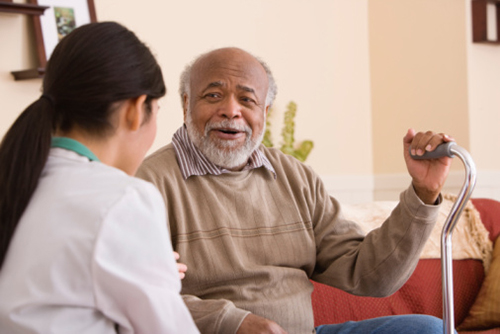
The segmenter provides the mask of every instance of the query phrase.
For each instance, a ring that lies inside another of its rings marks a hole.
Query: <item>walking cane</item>
[[[444,224],[441,236],[441,256],[442,278],[443,304],[443,316],[444,334],[450,334],[454,333],[454,308],[452,258],[452,232],[463,210],[473,191],[476,181],[476,170],[475,165],[469,153],[463,148],[458,146],[454,141],[439,145],[433,152],[428,152],[421,156],[417,156],[411,155],[413,159],[421,160],[424,159],[434,159],[446,156],[452,158],[455,156],[459,157],[463,163],[465,168],[465,181],[457,198]]]

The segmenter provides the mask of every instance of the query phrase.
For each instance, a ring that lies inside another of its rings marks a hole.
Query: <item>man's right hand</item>
[[[262,317],[252,314],[248,314],[244,319],[239,328],[236,334],[287,334],[285,330],[276,323],[272,321]]]

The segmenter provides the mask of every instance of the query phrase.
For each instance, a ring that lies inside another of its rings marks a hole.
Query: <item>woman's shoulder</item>
[[[133,176],[127,174],[121,170],[104,164],[100,162],[84,162],[49,160],[46,170],[45,170],[40,183],[41,189],[45,192],[50,192],[65,197],[64,201],[75,199],[85,200],[88,205],[96,205],[99,203],[111,203],[124,196],[128,193],[134,193],[142,199],[146,200],[150,198],[161,197],[155,187],[150,183]]]
[[[126,196],[134,198],[138,203],[146,201],[146,202],[157,201],[162,202],[160,193],[154,185],[149,182],[134,176],[131,176],[115,168],[107,166],[104,166],[106,170],[100,175],[93,174],[96,178],[95,182],[98,182],[99,191],[104,192],[109,192],[114,193],[115,196]]]

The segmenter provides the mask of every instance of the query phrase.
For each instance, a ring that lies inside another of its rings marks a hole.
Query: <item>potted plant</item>
[[[296,144],[294,136],[295,124],[294,118],[295,118],[297,110],[297,105],[292,101],[290,101],[284,114],[284,125],[281,133],[283,142],[280,148],[282,152],[293,156],[302,162],[306,160],[314,145],[311,140],[305,140]],[[270,125],[270,116],[272,112],[272,109],[270,109],[267,116],[266,125],[266,129],[263,140],[263,144],[267,147],[273,147],[274,145],[272,139]]]

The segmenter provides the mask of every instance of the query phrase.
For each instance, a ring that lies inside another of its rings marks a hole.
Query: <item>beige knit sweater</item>
[[[191,176],[186,181],[182,178],[173,146],[169,144],[147,158],[137,175],[154,183],[165,198],[173,246],[189,269],[183,282],[182,295],[201,333],[235,333],[246,315],[250,312],[275,321],[290,333],[312,333],[314,329],[311,295],[313,288],[310,279],[334,286],[356,295],[385,296],[395,292],[409,277],[417,263],[419,254],[432,228],[438,213],[438,207],[424,205],[415,194],[412,187],[401,194],[401,202],[380,229],[376,230],[364,237],[356,224],[343,219],[338,202],[328,195],[321,180],[309,167],[275,149],[261,148],[275,169],[278,177],[265,168],[219,175]]]

